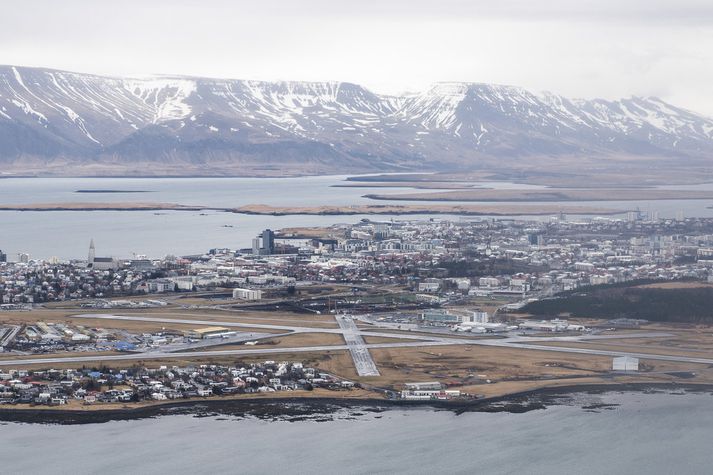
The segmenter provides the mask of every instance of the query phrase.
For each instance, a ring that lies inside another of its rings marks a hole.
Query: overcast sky
[[[362,84],[377,92],[390,93],[419,90],[436,81],[460,81],[511,84],[534,90],[547,90],[568,96],[617,98],[632,95],[654,95],[681,106],[713,116],[713,0],[489,0],[262,0],[258,1],[110,0],[4,0],[1,7],[0,64],[40,66],[103,74],[128,75],[163,73],[248,79],[340,80]]]

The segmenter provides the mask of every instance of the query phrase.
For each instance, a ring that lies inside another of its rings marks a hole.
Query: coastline
[[[610,392],[632,392],[683,391],[687,393],[713,392],[713,384],[680,383],[639,383],[632,382],[617,384],[588,384],[538,388],[497,396],[472,400],[430,401],[408,401],[393,399],[369,398],[305,397],[214,399],[179,401],[127,408],[87,410],[77,409],[45,409],[0,407],[0,422],[71,425],[136,420],[171,415],[193,415],[197,417],[220,416],[254,417],[272,420],[282,418],[289,421],[303,420],[331,414],[339,410],[350,410],[372,412],[381,412],[391,409],[415,408],[453,411],[456,415],[471,412],[505,412],[514,414],[528,412],[566,403],[565,398],[577,394],[604,394]]]
[[[382,200],[395,201],[470,202],[514,203],[540,202],[556,203],[579,202],[638,201],[677,200],[706,200],[713,199],[713,192],[698,190],[674,190],[643,188],[621,189],[516,189],[500,189],[472,188],[459,190],[428,192],[422,192],[391,194],[382,194],[374,193],[362,195],[363,198],[378,201]]]
[[[42,212],[55,211],[192,211],[213,210],[214,208],[166,203],[144,203],[140,202],[130,203],[79,203],[69,202],[67,203],[51,203],[4,205],[0,205],[0,211]]]
[[[524,206],[520,204],[467,205],[455,204],[411,204],[407,205],[391,204],[375,204],[332,206],[310,206],[300,207],[251,204],[235,208],[229,207],[215,207],[166,203],[133,202],[101,203],[69,203],[49,203],[0,205],[0,211],[41,212],[68,211],[213,211],[249,215],[281,216],[300,215],[335,216],[368,215],[431,215],[436,214],[474,216],[507,216],[518,215],[541,216],[561,213],[585,215],[613,215],[625,213],[626,210],[601,207],[584,206],[554,203],[546,205]]]

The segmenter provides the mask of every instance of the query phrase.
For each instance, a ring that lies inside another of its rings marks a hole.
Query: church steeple
[[[95,259],[95,247],[93,239],[93,237],[90,241],[89,251],[88,256],[88,267],[92,267],[93,264]]]

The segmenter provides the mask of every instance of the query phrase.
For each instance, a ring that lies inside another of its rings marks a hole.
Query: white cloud
[[[453,0],[339,1],[335,0],[246,2],[169,0],[107,2],[70,0],[66,1],[9,1],[3,3],[3,27],[0,31],[0,63],[44,66],[107,74],[167,73],[255,79],[342,80],[364,84],[381,93],[420,89],[435,81],[449,80],[514,84],[537,90],[545,89],[571,96],[612,98],[631,95],[656,95],[682,106],[713,115],[713,2],[697,0],[675,1],[552,0],[535,2],[523,0],[479,1]]]

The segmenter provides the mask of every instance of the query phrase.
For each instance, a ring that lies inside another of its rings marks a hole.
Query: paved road
[[[547,351],[596,355],[616,357],[621,356],[630,356],[642,359],[707,364],[713,364],[713,358],[703,358],[628,352],[586,349],[582,348],[556,347],[503,340],[462,340],[452,339],[447,342],[441,341],[423,341],[368,344],[363,345],[368,349],[387,348],[423,347],[465,344]],[[47,364],[104,361],[115,361],[152,359],[166,359],[185,358],[187,353],[167,353],[137,354],[136,353],[117,355],[34,358],[7,360],[0,360],[0,366],[20,366],[30,364]],[[197,351],[189,353],[193,357],[209,357],[275,354],[349,350],[349,345],[323,345],[316,346],[289,348],[258,348],[231,350]]]
[[[670,333],[654,331],[645,332],[635,332],[619,334],[614,333],[606,334],[588,334],[575,336],[549,337],[533,337],[534,340],[540,341],[549,340],[551,339],[557,341],[581,341],[598,340],[621,339],[652,338],[671,337],[676,335]]]
[[[205,339],[188,343],[173,343],[150,348],[142,353],[151,353],[158,352],[169,353],[183,351],[188,351],[196,349],[243,343],[249,341],[255,341],[277,337],[291,335],[291,332],[279,334],[265,333],[242,333],[238,335],[224,338]]]
[[[130,316],[107,314],[78,314],[67,318],[76,319],[120,320],[127,321],[136,321],[162,323],[185,324],[203,326],[219,326],[245,328],[251,328],[295,331],[295,332],[304,331],[314,332],[316,329],[312,327],[307,327],[269,324],[247,323],[242,323],[231,321],[208,320],[186,319],[170,318],[152,317]],[[341,333],[340,329],[319,329],[328,332]]]
[[[334,315],[340,327],[343,332],[343,336],[347,344],[357,371],[359,376],[379,376],[380,374],[372,357],[367,348],[359,329],[353,320],[351,316],[345,315]]]

